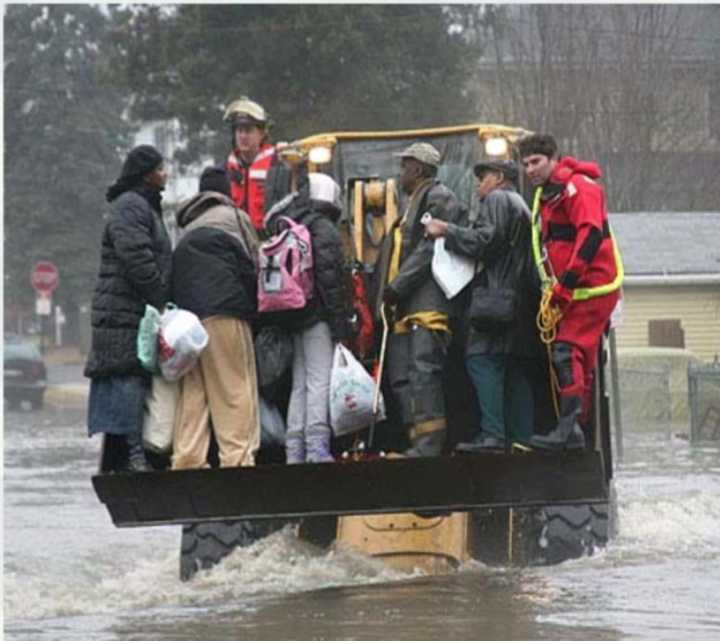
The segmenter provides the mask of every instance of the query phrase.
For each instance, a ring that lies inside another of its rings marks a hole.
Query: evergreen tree
[[[104,195],[107,186],[118,175],[122,153],[129,144],[128,127],[121,117],[124,107],[119,91],[100,82],[100,64],[107,51],[108,18],[96,7],[77,5],[10,5],[5,9],[4,70],[4,109],[5,155],[4,160],[5,308],[32,310],[34,295],[29,279],[33,263],[42,259],[54,261],[60,271],[60,285],[52,300],[72,314],[80,302],[89,301],[97,270],[103,214],[107,210]]]
[[[438,5],[232,5],[191,5],[132,8],[116,16],[114,69],[136,93],[132,114],[139,119],[179,117],[189,143],[180,160],[191,161],[206,152],[221,160],[227,152],[231,136],[222,121],[223,106],[244,94],[265,105],[274,122],[273,139],[289,140],[326,130],[374,130],[438,126],[473,118],[471,105],[463,98],[466,71],[462,40],[449,29],[449,15]]]

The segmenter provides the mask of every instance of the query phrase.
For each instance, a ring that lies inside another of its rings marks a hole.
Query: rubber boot
[[[152,467],[148,463],[146,458],[141,434],[130,434],[126,436],[126,440],[128,451],[128,458],[126,471],[133,473],[140,472],[152,471]]]
[[[407,457],[428,457],[439,456],[442,452],[445,443],[447,430],[441,429],[418,437],[412,441],[412,446],[403,453]]]
[[[305,444],[303,436],[301,433],[286,434],[286,445],[285,443],[286,461],[287,464],[300,464],[306,462],[306,457]]]
[[[557,426],[553,431],[546,435],[536,435],[531,438],[530,445],[537,448],[554,450],[569,449],[580,449],[585,447],[585,439],[583,431],[577,420],[582,410],[582,399],[578,396],[560,397],[560,415]]]
[[[330,432],[326,434],[318,434],[306,435],[306,462],[311,463],[317,463],[334,462],[334,458],[330,452]]]

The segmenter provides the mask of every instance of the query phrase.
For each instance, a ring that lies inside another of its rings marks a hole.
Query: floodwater
[[[717,443],[700,446],[660,434],[626,435],[624,462],[616,472],[620,535],[602,553],[548,568],[499,569],[471,563],[449,577],[404,576],[384,568],[381,563],[342,551],[320,551],[298,541],[288,529],[230,555],[221,565],[185,584],[178,580],[179,527],[116,529],[93,493],[90,478],[96,468],[99,441],[86,439],[83,411],[46,408],[41,412],[5,412],[4,525],[4,638],[19,641],[188,641],[283,640],[440,639],[510,641],[606,641],[624,639],[681,641],[720,640],[720,448]]]

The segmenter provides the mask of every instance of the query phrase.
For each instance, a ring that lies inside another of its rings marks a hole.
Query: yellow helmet
[[[266,111],[261,105],[245,96],[241,96],[240,98],[232,102],[226,109],[223,118],[224,121],[235,125],[243,123],[252,124],[263,127],[268,123],[268,117]]]

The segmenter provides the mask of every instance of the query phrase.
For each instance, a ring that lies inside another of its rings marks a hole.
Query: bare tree
[[[556,134],[564,153],[595,159],[603,166],[611,207],[616,211],[716,208],[720,194],[709,161],[720,159],[718,141],[712,137],[712,86],[717,67],[719,41],[716,36],[720,13],[716,7],[665,5],[507,5],[483,11],[482,56],[477,72],[477,90],[483,118],[499,114],[509,123]]]

